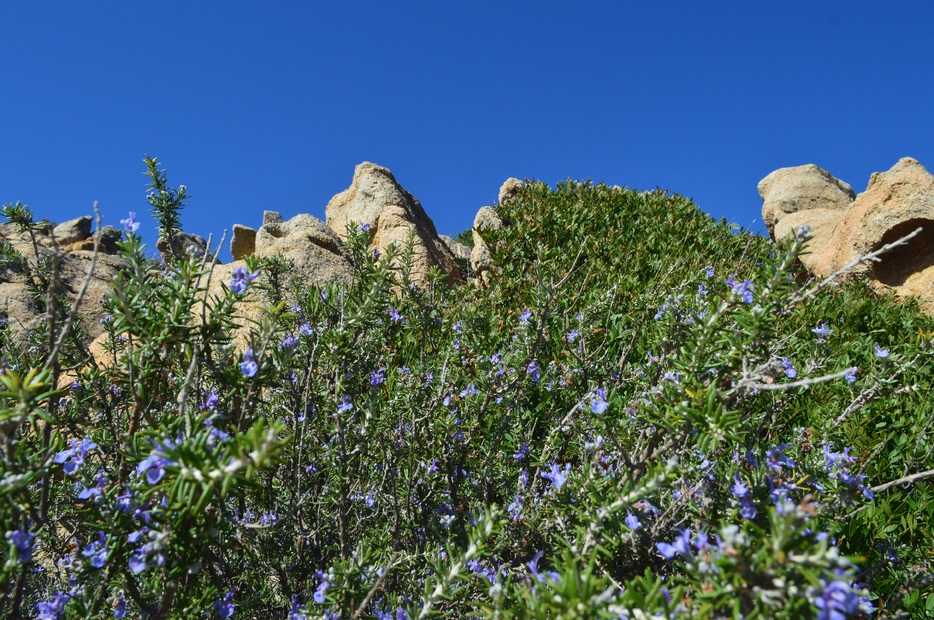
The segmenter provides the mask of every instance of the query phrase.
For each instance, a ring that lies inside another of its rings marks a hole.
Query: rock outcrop
[[[263,224],[256,233],[255,242],[255,253],[261,257],[273,256],[280,254],[293,265],[294,271],[305,283],[322,284],[338,281],[348,282],[352,275],[352,267],[340,237],[318,218],[307,214],[299,214],[285,222],[276,212],[267,212]],[[275,217],[267,216],[274,213]]]
[[[455,256],[439,237],[432,221],[427,215],[418,200],[400,185],[389,170],[369,162],[364,162],[356,167],[351,186],[331,199],[326,208],[327,225],[342,238],[346,238],[348,224],[352,222],[358,225],[368,224],[372,247],[384,253],[391,244],[404,245],[412,232],[414,235],[414,253],[412,281],[418,284],[424,284],[429,270],[433,267],[439,267],[453,281],[462,281],[462,276]]]
[[[16,337],[22,337],[29,330],[39,327],[46,319],[31,291],[28,281],[28,266],[36,263],[36,251],[42,261],[53,254],[52,227],[38,227],[35,249],[28,234],[18,232],[13,224],[0,224],[0,240],[6,242],[22,259],[0,267],[0,312]],[[99,231],[101,248],[84,297],[78,308],[86,331],[92,338],[103,331],[99,321],[105,313],[100,302],[108,293],[112,279],[125,265],[123,259],[114,255],[121,233],[111,227],[104,227]],[[74,301],[81,287],[91,263],[95,235],[90,234],[90,216],[59,225],[56,229],[62,236],[55,235],[60,252],[59,277],[67,297]],[[63,245],[62,239],[70,239],[69,245]]]
[[[239,260],[254,253],[257,231],[254,229],[238,224],[234,224],[232,230],[232,235],[230,245],[231,254],[234,260]]]
[[[814,236],[807,244],[800,262],[815,276],[826,277],[861,257],[920,228],[922,232],[907,243],[882,255],[879,262],[864,262],[848,272],[847,277],[864,278],[876,289],[919,298],[927,312],[934,314],[934,184],[934,178],[916,159],[902,158],[887,172],[873,174],[865,191],[844,204],[849,186],[813,165],[775,171],[758,184],[764,201],[763,216],[773,237],[780,239],[797,231],[801,226],[809,225]],[[786,171],[801,171],[806,168],[807,172],[799,177],[789,176]],[[793,179],[804,177],[817,182],[795,184]],[[782,179],[792,179],[783,190]]]

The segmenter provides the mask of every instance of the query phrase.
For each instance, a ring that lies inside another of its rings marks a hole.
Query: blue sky
[[[476,0],[469,2],[135,2],[100,0],[93,2],[3,2],[0,11],[0,202],[27,202],[38,216],[61,222],[88,213],[97,199],[106,223],[115,224],[135,209],[151,235],[142,158],[147,153],[162,160],[172,185],[186,184],[193,199],[181,215],[185,230],[216,238],[235,223],[259,227],[263,209],[323,216],[328,199],[349,185],[355,164],[368,160],[390,168],[404,187],[418,197],[440,232],[451,234],[469,227],[478,208],[495,201],[500,183],[511,176],[554,183],[564,179],[589,179],[641,189],[660,187],[694,198],[703,211],[761,231],[757,181],[776,168],[814,162],[862,192],[872,172],[888,169],[902,156],[912,156],[934,170],[933,2],[575,2]]]

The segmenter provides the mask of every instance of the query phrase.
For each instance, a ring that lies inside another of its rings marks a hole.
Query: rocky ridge
[[[348,225],[367,226],[371,247],[381,253],[412,238],[414,248],[412,282],[424,286],[431,268],[440,270],[452,282],[462,282],[470,276],[461,267],[485,273],[492,269],[488,250],[478,251],[438,233],[419,201],[401,186],[389,170],[366,161],[357,166],[349,188],[333,197],[326,207],[326,223],[309,214],[300,214],[286,220],[276,211],[265,211],[258,230],[239,223],[233,225],[230,249],[234,260],[226,265],[216,261],[210,272],[210,293],[218,293],[229,283],[232,271],[246,266],[246,256],[267,257],[280,256],[290,265],[290,272],[309,284],[348,282],[353,275],[349,252],[344,244]],[[38,225],[34,244],[28,233],[21,233],[11,224],[0,224],[0,241],[23,260],[0,262],[0,319],[5,318],[17,337],[46,320],[29,286],[27,265],[45,261],[58,251],[62,283],[68,297],[74,300],[90,265],[95,239],[99,240],[100,249],[87,292],[79,307],[87,333],[92,339],[102,336],[103,300],[114,278],[126,265],[116,251],[123,232],[109,225],[92,232],[92,216],[84,216],[56,225]],[[177,229],[171,242],[161,238],[155,244],[163,258],[190,253],[201,255],[208,251],[208,243],[201,237]],[[487,248],[480,232],[498,219],[492,207],[482,207],[472,230],[475,243]],[[500,192],[501,200],[513,197],[522,185],[517,179],[508,179]],[[241,304],[240,319],[254,318],[258,311],[252,304]]]
[[[835,178],[828,172],[812,164],[775,170],[757,185],[763,201],[763,219],[771,236],[779,240],[795,234],[804,226],[809,227],[811,235],[800,258],[802,265],[815,277],[828,277],[861,257],[903,237],[920,227],[921,232],[904,244],[881,255],[878,261],[862,262],[846,273],[844,277],[865,279],[874,290],[918,298],[927,314],[934,313],[934,178],[916,159],[904,157],[887,171],[872,175],[865,191],[856,196],[849,184]]]

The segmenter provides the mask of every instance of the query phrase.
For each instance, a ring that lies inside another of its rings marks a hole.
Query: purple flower
[[[389,306],[389,316],[392,323],[396,323],[401,322],[403,318],[395,307]]]
[[[787,378],[794,379],[797,375],[797,371],[792,364],[787,358],[782,358],[781,362],[781,366]]]
[[[82,556],[91,558],[90,562],[92,567],[99,569],[105,565],[108,552],[106,545],[106,535],[101,531],[97,531],[97,538],[85,547],[82,551]]]
[[[297,597],[293,596],[291,600],[291,608],[287,620],[302,620],[306,617],[303,612],[306,610],[306,606],[299,603]]]
[[[844,378],[847,382],[854,383],[856,380],[856,374],[859,370],[856,368],[850,368],[846,374],[845,373]]]
[[[345,395],[342,399],[337,408],[337,411],[340,413],[348,412],[354,408],[353,404],[349,400],[349,398]]]
[[[579,331],[575,328],[569,331],[566,335],[567,342],[571,343],[575,342],[579,335]]]
[[[88,452],[98,446],[87,438],[83,438],[79,445],[76,439],[72,439],[70,443],[71,447],[56,454],[54,458],[56,463],[65,463],[63,468],[66,474],[75,475],[80,467],[83,463]]]
[[[136,213],[130,210],[128,219],[121,219],[120,222],[123,226],[126,231],[132,233],[136,232],[141,224],[136,221]]]
[[[47,602],[41,602],[37,604],[37,613],[36,620],[61,620],[64,607],[67,602],[68,596],[62,592],[57,592],[51,601]]]
[[[725,283],[731,287],[733,293],[740,297],[745,304],[751,304],[753,301],[753,297],[754,287],[752,282],[748,279],[741,282],[737,282],[732,274]]]
[[[515,461],[520,461],[528,455],[529,451],[529,447],[527,443],[523,442],[519,446],[516,453],[513,454],[512,457]]]
[[[783,451],[788,447],[788,444],[782,444],[780,445],[771,447],[767,452],[767,459],[769,468],[776,473],[781,473],[784,466],[790,469],[795,469],[795,464],[793,460],[785,455]]]
[[[214,604],[214,608],[218,613],[219,617],[223,619],[229,618],[233,616],[235,612],[235,605],[232,601],[234,595],[233,591],[228,591],[225,595],[223,599],[217,599]]]
[[[609,404],[605,399],[605,390],[601,388],[597,388],[594,393],[594,397],[591,402],[591,411],[596,414],[601,414],[605,412],[609,405]]]
[[[17,552],[17,561],[22,564],[30,563],[32,559],[33,544],[35,539],[35,534],[27,531],[22,529],[7,532],[5,537],[12,542]]]
[[[369,373],[370,379],[370,386],[377,387],[381,385],[385,382],[384,373],[385,369],[380,367],[377,371],[372,371]]]
[[[521,324],[527,324],[531,317],[532,317],[532,313],[530,309],[526,308],[520,315],[519,320]]]
[[[254,359],[254,355],[252,349],[248,349],[244,354],[244,361],[239,366],[241,371],[245,377],[252,378],[258,372],[258,365]]]
[[[366,232],[370,232],[371,228],[371,224],[367,222],[358,225],[357,230],[360,231]]]
[[[311,336],[314,332],[314,331],[310,324],[306,322],[301,325],[298,332],[302,335]]]
[[[255,280],[261,272],[258,270],[251,274],[243,267],[238,267],[232,271],[232,279],[230,285],[230,290],[234,293],[238,295],[242,294],[246,289],[250,281]]]
[[[558,464],[552,464],[549,466],[550,470],[546,472],[541,472],[541,477],[551,481],[552,485],[552,490],[559,490],[565,483],[571,468],[571,463],[566,463],[563,472]]]
[[[829,328],[828,327],[826,322],[822,322],[818,327],[811,330],[817,337],[817,342],[824,342],[828,336],[834,332],[834,330]]]
[[[538,569],[538,561],[544,556],[544,551],[539,551],[528,564],[527,564],[533,576],[540,582],[544,582],[546,578],[558,583],[560,576],[556,571],[550,571],[540,572]]]
[[[710,278],[714,277],[715,273],[714,270],[712,266],[708,265],[705,269],[705,273],[706,277]]]
[[[163,453],[161,453],[162,447],[157,444],[156,452],[144,459],[137,467],[136,472],[138,476],[146,474],[146,480],[151,484],[156,484],[162,479],[166,472],[164,467],[176,464],[175,461],[167,459]],[[166,443],[171,445],[171,441]]]
[[[688,557],[691,553],[690,548],[691,534],[689,529],[685,529],[677,536],[676,536],[672,543],[662,542],[655,544],[660,554],[667,559],[672,559],[677,555]]]
[[[322,578],[321,582],[318,586],[313,596],[314,600],[318,604],[324,604],[326,596],[326,591],[329,587],[329,583],[326,579]]]
[[[527,373],[536,383],[540,383],[540,373],[538,365],[535,361],[529,363],[527,369]]]
[[[128,566],[133,574],[138,574],[146,568],[147,564],[145,556],[139,551],[135,551],[130,557],[128,561]]]
[[[113,607],[113,614],[115,619],[123,619],[126,615],[126,602],[122,591],[114,602]]]
[[[632,511],[627,511],[627,516],[624,520],[627,526],[630,530],[635,531],[641,526],[638,517],[631,512]]]
[[[877,343],[875,346],[875,355],[880,358],[888,358],[890,353],[888,349],[882,349]]]
[[[818,609],[818,620],[844,620],[850,615],[856,612],[861,601],[858,592],[854,591],[849,583],[838,579],[824,585],[824,587],[817,591],[813,603]]]
[[[219,396],[216,388],[213,388],[202,407],[202,409],[208,409],[212,410],[216,409],[219,400]]]
[[[515,495],[515,501],[508,505],[507,510],[512,516],[514,520],[518,520],[520,514],[523,507],[523,501],[520,495]]]
[[[102,469],[94,479],[95,485],[86,489],[80,481],[76,485],[76,490],[80,489],[77,494],[77,498],[81,500],[85,500],[98,497],[102,494],[107,481],[106,477],[103,475],[103,471]]]
[[[295,336],[289,335],[280,343],[279,348],[281,349],[285,349],[289,351],[293,350],[299,343],[299,338]]]

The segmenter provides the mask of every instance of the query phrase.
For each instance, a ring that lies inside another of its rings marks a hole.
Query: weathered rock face
[[[257,230],[238,224],[234,224],[232,230],[232,236],[230,246],[231,253],[234,260],[239,260],[254,253]]]
[[[167,259],[173,256],[183,256],[187,254],[193,254],[199,256],[203,255],[207,250],[207,244],[206,240],[197,235],[178,230],[176,230],[171,242],[171,251],[169,242],[165,239],[161,237],[157,240],[156,247],[162,256]]]
[[[300,214],[284,222],[279,214],[273,211],[266,214],[274,213],[276,217],[263,217],[265,222],[256,233],[255,242],[255,253],[262,257],[273,256],[280,253],[291,262],[296,273],[300,275],[304,281],[310,284],[323,284],[338,281],[349,282],[352,275],[352,267],[343,245],[341,238],[319,219],[307,214]],[[227,266],[228,270],[237,267],[232,264]]]
[[[84,240],[90,236],[92,221],[91,216],[83,216],[60,224],[53,229],[53,233],[57,243],[62,246],[66,246],[75,242]]]
[[[510,176],[501,186],[498,196],[499,203],[502,204],[516,197],[523,185],[523,182],[516,178]]]
[[[451,237],[446,235],[439,235],[439,237],[457,259],[463,261],[469,261],[471,252],[471,247],[457,241]]]
[[[762,208],[763,220],[771,234],[785,216],[798,212],[818,209],[833,211],[842,211],[855,199],[855,193],[850,185],[832,176],[829,172],[813,164],[777,169],[758,183],[758,191],[764,202]]]
[[[19,337],[25,334],[26,330],[39,327],[46,319],[29,289],[25,267],[21,264],[7,266],[0,270],[0,314],[5,315],[15,336]],[[100,320],[105,313],[100,303],[109,291],[111,281],[125,265],[124,259],[104,252],[109,246],[116,250],[114,236],[106,226],[100,230],[102,251],[98,256],[86,293],[78,309],[84,320],[84,326],[91,338],[103,332]],[[93,243],[93,237],[89,236],[73,242],[69,248],[63,248],[61,242],[56,238],[62,251],[60,262],[60,278],[67,297],[74,300],[81,287],[91,263]],[[35,251],[27,234],[19,233],[12,224],[1,224],[0,229],[0,238],[7,242],[31,264],[35,263]],[[40,233],[37,237],[37,249],[41,258],[48,258],[53,253],[51,237]],[[73,249],[80,244],[86,244],[92,249]],[[117,233],[116,240],[120,239],[120,232],[113,229]]]
[[[488,230],[500,230],[504,225],[503,221],[492,207],[484,206],[477,212],[472,229],[472,233],[474,244],[470,257],[471,266],[476,278],[484,285],[489,284],[489,272],[494,268],[490,247],[483,236]]]
[[[414,255],[412,281],[418,284],[425,284],[427,272],[433,267],[437,267],[447,274],[452,281],[460,281],[462,277],[455,256],[439,237],[432,221],[427,215],[418,200],[400,185],[389,170],[365,161],[356,167],[352,183],[349,188],[333,197],[326,207],[327,226],[344,240],[348,223],[370,224],[371,245],[383,252],[392,244],[405,245],[410,233],[414,231]]]
[[[848,277],[865,278],[876,290],[894,290],[898,295],[919,297],[928,313],[934,314],[934,191],[934,177],[917,161],[911,158],[903,158],[887,172],[873,174],[866,189],[842,210],[836,202],[832,207],[803,208],[790,205],[769,230],[777,239],[792,234],[802,225],[809,225],[814,236],[804,248],[810,253],[801,257],[802,264],[814,275],[823,278],[841,269],[858,258],[900,238],[920,227],[923,231],[904,246],[896,248],[881,256],[881,262],[863,263],[849,272]],[[759,184],[764,201],[763,218],[774,189],[774,172]],[[834,194],[826,188],[837,186],[832,179],[824,183],[825,194]],[[814,205],[817,201],[802,198],[801,206]],[[769,210],[774,213],[776,201],[772,201]]]

